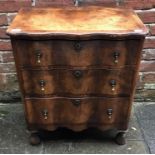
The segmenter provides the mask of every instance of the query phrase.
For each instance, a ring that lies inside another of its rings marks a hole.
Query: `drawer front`
[[[54,97],[56,98],[42,98],[38,99],[36,98],[30,99],[26,99],[25,98],[27,119],[29,124],[45,125],[54,124],[60,124],[62,125],[77,124],[75,125],[88,123],[93,124],[111,124],[124,123],[128,121],[130,102],[129,103],[129,98],[80,98],[58,98]]]
[[[120,70],[116,69],[115,70],[101,69],[68,69],[56,69],[45,71],[23,70],[22,74],[24,82],[23,84],[24,86],[25,94],[29,96],[54,95],[64,96],[73,95],[97,95],[118,96],[127,96],[131,93],[132,89],[133,78],[136,71],[132,68],[125,68]]]
[[[22,41],[20,40],[15,42],[18,44],[17,48],[17,53],[19,60],[20,65],[26,67],[31,67],[56,66],[79,66],[77,67],[84,66],[105,66],[109,67],[118,68],[125,65],[134,65],[138,62],[139,58],[139,47],[140,41],[136,40],[126,40],[122,41],[108,40],[98,40],[78,41],[60,40],[40,41]]]

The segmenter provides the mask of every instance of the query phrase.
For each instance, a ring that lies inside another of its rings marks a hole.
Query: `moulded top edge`
[[[94,35],[94,34],[101,35],[121,36],[134,35],[145,35],[149,32],[146,27],[139,18],[133,10],[129,9],[116,8],[98,7],[92,6],[90,7],[73,7],[51,8],[24,8],[20,10],[18,14],[15,18],[10,26],[7,31],[7,34],[11,36],[28,35],[36,36],[45,35],[55,36],[56,35],[64,35],[62,36],[69,35],[77,36]]]

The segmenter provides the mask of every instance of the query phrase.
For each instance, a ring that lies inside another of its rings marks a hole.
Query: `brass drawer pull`
[[[76,76],[74,77],[78,79],[82,77],[83,73],[81,70],[75,70],[73,73],[73,75]]]
[[[110,83],[110,84],[112,88],[112,89],[110,90],[115,91],[116,83],[116,81],[115,80],[111,80]]]
[[[41,63],[41,60],[42,54],[40,50],[36,50],[36,57],[37,63]]]
[[[113,55],[114,57],[114,63],[117,64],[118,63],[118,59],[120,55],[121,54],[117,51],[115,51]]]
[[[82,48],[82,46],[80,42],[78,40],[76,43],[75,41],[74,48],[78,53]]]
[[[107,114],[109,119],[113,118],[112,117],[113,109],[109,108],[111,109],[107,109]]]
[[[81,104],[81,100],[80,99],[76,99],[71,102],[76,106],[79,106]]]
[[[40,80],[39,83],[40,86],[42,91],[46,90],[45,89],[45,87],[46,83],[45,80]]]
[[[45,108],[42,112],[42,114],[45,120],[48,119],[48,110],[46,109]]]

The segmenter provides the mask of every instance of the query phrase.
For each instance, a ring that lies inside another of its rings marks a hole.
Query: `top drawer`
[[[87,67],[90,66],[102,67],[119,68],[122,66],[129,65],[134,65],[138,62],[139,56],[139,50],[140,41],[138,40],[125,40],[121,41],[117,40],[85,40],[81,41],[75,40],[56,40],[38,41],[20,40],[16,40],[15,43],[14,43],[19,60],[20,65],[23,67],[36,67],[59,66],[76,66],[78,67],[83,66]]]

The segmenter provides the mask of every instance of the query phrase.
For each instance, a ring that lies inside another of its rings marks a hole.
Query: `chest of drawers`
[[[37,135],[37,131],[41,129],[52,131],[60,127],[66,127],[75,131],[80,131],[91,127],[95,127],[101,130],[117,129],[119,131],[115,139],[118,144],[125,144],[124,134],[128,127],[128,125],[134,92],[136,79],[139,67],[141,51],[147,30],[135,13],[131,10],[127,9],[114,8],[94,7],[76,8],[22,8],[7,31],[7,34],[11,36],[11,39],[16,66],[25,109],[25,115],[28,128],[32,133],[29,141],[33,144],[37,144],[41,141]]]

